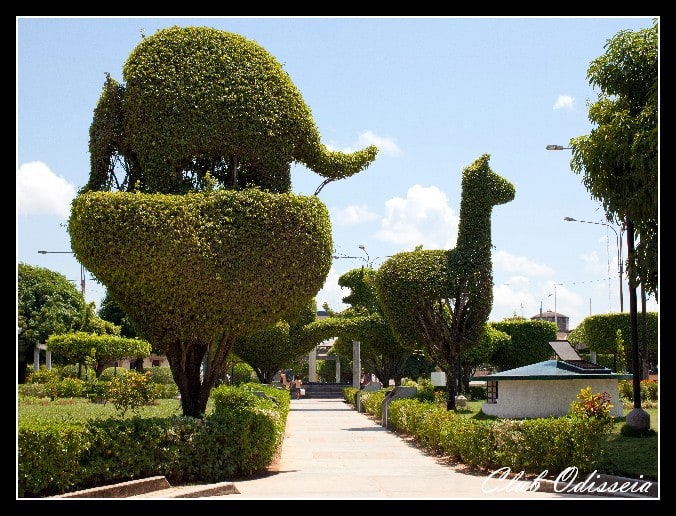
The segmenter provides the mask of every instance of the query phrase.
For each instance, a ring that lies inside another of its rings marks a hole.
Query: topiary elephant
[[[240,189],[255,186],[276,193],[291,191],[290,169],[293,162],[301,163],[329,181],[345,178],[361,171],[374,161],[378,148],[370,146],[350,154],[329,150],[321,141],[310,110],[280,63],[260,45],[239,35],[206,27],[181,27],[175,26],[145,37],[129,56],[123,68],[124,85],[117,82],[108,75],[90,128],[91,173],[85,190],[136,190],[158,193],[183,193],[208,187],[208,174],[224,187]]]

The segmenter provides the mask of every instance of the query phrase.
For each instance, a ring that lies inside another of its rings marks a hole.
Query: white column
[[[335,361],[336,365],[336,369],[335,378],[336,383],[340,383],[340,377],[341,373],[340,368],[340,357],[338,356],[337,355]]]
[[[34,371],[39,371],[39,367],[40,349],[38,344],[34,348]]]
[[[308,355],[308,376],[309,382],[317,382],[316,369],[316,358],[317,348],[316,345]]]
[[[361,364],[360,357],[360,341],[353,341],[353,387],[359,389],[360,387]]]

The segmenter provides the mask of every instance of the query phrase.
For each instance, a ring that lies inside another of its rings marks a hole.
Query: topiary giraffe
[[[385,317],[403,343],[410,346],[424,345],[433,361],[447,373],[447,409],[454,410],[459,374],[460,358],[462,351],[480,343],[492,307],[493,295],[491,225],[492,207],[515,199],[515,187],[489,168],[489,154],[484,154],[463,171],[459,230],[455,248],[448,250],[420,250],[398,253],[383,263],[376,275],[376,291]]]

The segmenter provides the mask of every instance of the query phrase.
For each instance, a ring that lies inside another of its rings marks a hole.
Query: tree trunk
[[[201,395],[204,388],[210,389],[211,387],[202,383],[200,376],[202,361],[206,348],[205,346],[190,346],[185,354],[183,364],[180,356],[176,356],[173,350],[168,350],[166,354],[175,381],[179,390],[183,415],[195,418],[203,418],[206,411],[206,403],[201,403]]]
[[[225,375],[227,366],[227,359],[232,349],[236,337],[225,334],[218,345],[214,349],[213,356],[209,351],[209,345],[198,343],[176,343],[167,347],[166,354],[174,380],[179,390],[183,415],[200,419],[204,417],[211,390],[216,384],[217,380]],[[206,367],[202,376],[202,365],[206,354]]]

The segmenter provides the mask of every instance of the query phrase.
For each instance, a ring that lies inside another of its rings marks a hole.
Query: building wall
[[[169,367],[168,361],[166,357],[162,355],[151,355],[143,359],[143,368],[150,368],[154,366]],[[122,368],[129,369],[131,368],[131,363],[130,359],[119,360],[117,366]]]
[[[496,403],[484,403],[481,408],[485,414],[503,418],[534,418],[554,416],[563,416],[569,414],[571,403],[575,401],[581,389],[591,387],[593,393],[606,392],[610,394],[612,404],[611,413],[614,417],[623,417],[622,403],[619,399],[618,381],[615,377],[607,379],[534,380],[504,380],[498,382],[498,397]]]

